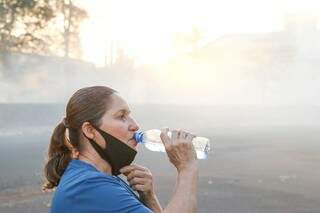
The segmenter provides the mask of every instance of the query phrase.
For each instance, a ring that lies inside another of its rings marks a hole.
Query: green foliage
[[[72,4],[71,0],[0,0],[0,52],[3,55],[10,52],[18,52],[57,55],[69,55],[69,52],[78,52],[79,42],[79,24],[87,16],[86,11]],[[72,48],[65,49],[66,44],[67,45]],[[67,51],[65,50],[70,51],[66,54],[62,52]],[[72,54],[76,56],[78,54]]]
[[[48,52],[46,42],[43,37],[39,36],[39,30],[44,29],[48,22],[54,18],[54,13],[53,9],[50,5],[46,0],[41,1],[27,0],[2,0],[0,4],[1,9],[0,18],[0,36],[1,42],[0,44],[1,52],[21,51],[26,52],[36,52],[40,53],[44,52]]]

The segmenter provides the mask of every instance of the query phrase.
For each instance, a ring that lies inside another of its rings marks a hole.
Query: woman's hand
[[[135,164],[127,166],[126,166],[121,169],[120,170],[121,173],[127,177],[127,180],[132,188],[138,192],[140,196],[140,200],[154,212],[156,213],[160,213],[162,212],[162,208],[160,204],[154,191],[154,186],[152,174],[149,169],[146,168]]]
[[[197,167],[196,164],[196,153],[193,146],[192,141],[195,136],[195,135],[192,134],[181,130],[173,130],[171,131],[172,135],[169,138],[168,133],[169,129],[167,128],[163,129],[160,136],[163,143],[165,147],[166,151],[171,163],[177,168],[178,172],[190,167]]]
[[[140,165],[132,164],[133,165],[126,166],[120,169],[120,172],[127,177],[127,180],[130,186],[139,193],[140,196],[147,197],[155,194],[154,191],[154,187],[152,174],[149,169],[141,166]]]

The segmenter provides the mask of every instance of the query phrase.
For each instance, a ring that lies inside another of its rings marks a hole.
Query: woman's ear
[[[95,137],[95,131],[91,124],[88,122],[84,122],[81,127],[81,128],[83,132],[87,138],[94,139]]]

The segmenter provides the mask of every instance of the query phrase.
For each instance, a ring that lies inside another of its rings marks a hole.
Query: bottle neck
[[[143,132],[135,132],[134,134],[134,138],[137,143],[143,143]]]

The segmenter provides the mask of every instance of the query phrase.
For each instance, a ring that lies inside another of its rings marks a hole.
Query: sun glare
[[[92,0],[78,0],[79,5],[85,8],[89,14],[89,18],[83,25],[81,31],[81,35],[83,54],[83,58],[96,64],[101,66],[111,61],[115,56],[117,49],[121,48],[139,64],[152,64],[163,63],[172,58],[182,50],[181,44],[186,45],[185,42],[177,41],[177,35],[181,35],[187,37],[196,28],[200,33],[199,38],[199,44],[211,41],[225,34],[234,33],[267,32],[282,30],[284,16],[289,13],[294,13],[303,11],[317,13],[320,5],[317,0],[303,1],[276,0],[264,1],[244,0],[208,1],[204,0],[192,1],[174,1],[164,0],[160,1],[140,0],[133,1],[129,0],[108,0],[104,1]]]

